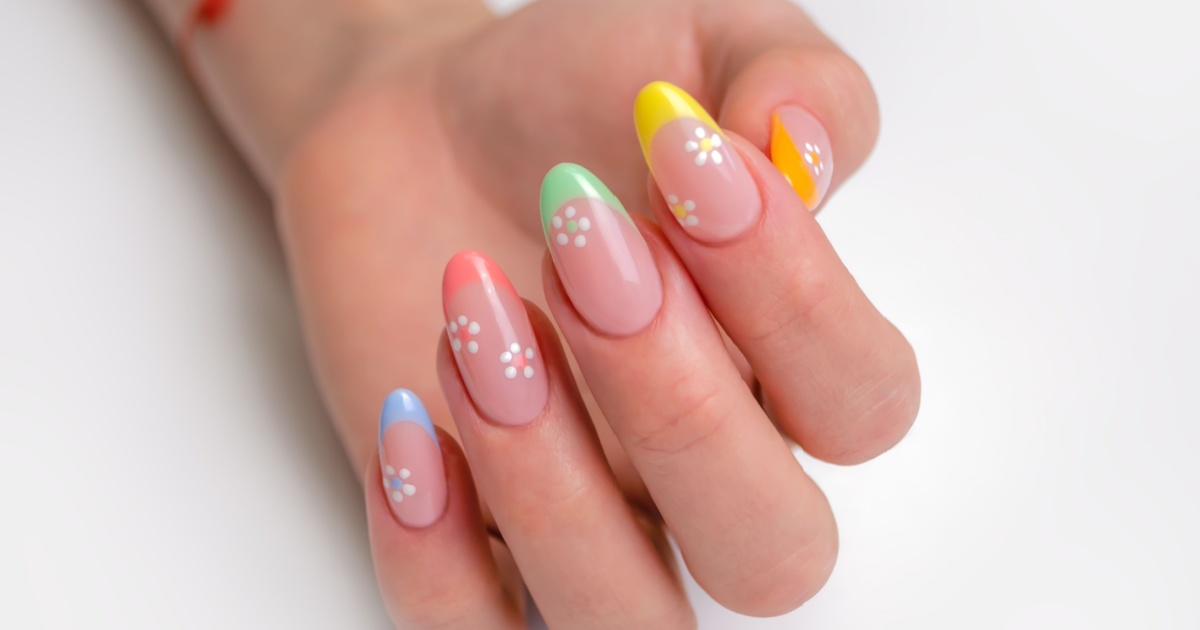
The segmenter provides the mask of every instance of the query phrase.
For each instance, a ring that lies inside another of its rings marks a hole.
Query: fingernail
[[[659,81],[646,86],[638,95],[635,106],[635,123],[645,158],[675,218],[687,233],[701,241],[713,243],[728,241],[743,234],[755,224],[761,213],[762,202],[757,186],[742,160],[711,116],[688,94],[672,84]]]
[[[792,185],[809,211],[815,210],[828,190],[832,178],[833,162],[828,135],[821,123],[808,111],[798,106],[789,105],[779,108],[772,117],[771,146],[771,160]]]
[[[524,304],[507,278],[495,263],[483,254],[475,251],[465,251],[454,256],[446,267],[443,280],[443,304],[449,338],[459,370],[467,389],[480,412],[488,419],[498,424],[511,426],[527,424],[535,419],[546,405],[548,394],[548,382],[543,361]]]
[[[616,336],[627,336],[642,330],[654,319],[662,305],[662,281],[648,247],[621,203],[603,183],[583,167],[572,164],[559,164],[546,175],[541,192],[541,211],[544,230],[557,271],[567,293],[580,315],[599,331]]]
[[[392,514],[402,525],[412,528],[427,527],[439,520],[445,509],[447,496],[444,466],[437,436],[427,412],[418,397],[410,391],[398,388],[387,397],[381,413],[379,440],[379,452],[383,486]]]

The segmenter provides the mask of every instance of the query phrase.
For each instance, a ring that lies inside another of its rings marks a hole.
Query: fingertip
[[[805,159],[821,157],[829,167],[836,158],[838,169],[827,168],[812,173],[815,187],[820,187],[822,176],[827,178],[826,188],[834,188],[863,164],[875,146],[880,128],[879,108],[873,87],[860,65],[840,50],[826,46],[782,46],[763,53],[745,65],[729,84],[721,109],[721,126],[738,132],[763,153],[777,152],[794,176],[801,176],[814,165]],[[772,142],[772,125],[777,120],[787,124],[793,151],[787,151],[787,145]],[[804,150],[806,144],[823,149],[824,155],[812,155]]]
[[[438,450],[444,469],[446,498],[444,510],[431,522],[421,527],[410,527],[393,515],[387,489],[374,481],[386,474],[385,465],[377,454],[369,459],[363,483],[370,541],[377,579],[384,602],[391,618],[403,627],[495,627],[512,628],[523,627],[521,609],[508,590],[494,558],[465,455],[454,436],[436,426]]]

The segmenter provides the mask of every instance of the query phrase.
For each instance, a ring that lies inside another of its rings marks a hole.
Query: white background
[[[841,525],[841,559],[830,585],[805,608],[783,619],[755,621],[732,616],[691,588],[705,628],[1200,628],[1200,414],[1198,233],[1200,229],[1200,43],[1194,2],[1043,2],[1039,0],[812,0],[813,15],[868,69],[883,102],[884,130],[876,155],[823,213],[822,222],[867,291],[909,336],[919,353],[926,392],[920,421],[902,447],[852,470],[805,462],[830,496]],[[131,1],[3,0],[0,4],[0,540],[0,628],[386,628],[375,589],[356,482],[324,417],[307,368],[280,253],[272,235],[268,204],[198,101],[161,37]]]

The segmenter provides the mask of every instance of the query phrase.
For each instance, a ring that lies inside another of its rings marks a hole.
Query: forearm
[[[227,9],[212,23],[197,24],[194,13],[202,0],[143,0],[183,54],[194,82],[264,186],[273,191],[280,168],[294,142],[300,137],[343,82],[360,52],[402,28],[413,40],[449,27],[457,28],[487,20],[491,16],[480,0],[227,0]]]

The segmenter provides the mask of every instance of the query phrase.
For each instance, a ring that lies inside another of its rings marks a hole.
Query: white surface
[[[899,449],[867,465],[847,470],[810,462],[842,525],[841,562],[828,588],[804,609],[784,619],[753,621],[733,616],[694,592],[704,628],[1200,628],[1200,457],[1200,404],[1196,403],[1200,276],[1194,243],[1200,224],[1200,49],[1193,6],[1182,2],[1117,2],[813,0],[813,13],[868,69],[883,101],[884,134],[874,159],[823,215],[823,224],[868,292],[911,338],[920,355],[926,396],[918,426]],[[357,489],[309,379],[281,259],[270,229],[268,206],[187,86],[169,51],[132,3],[41,0],[0,4],[0,77],[4,77],[0,165],[0,628],[381,628],[387,626],[374,587]]]

